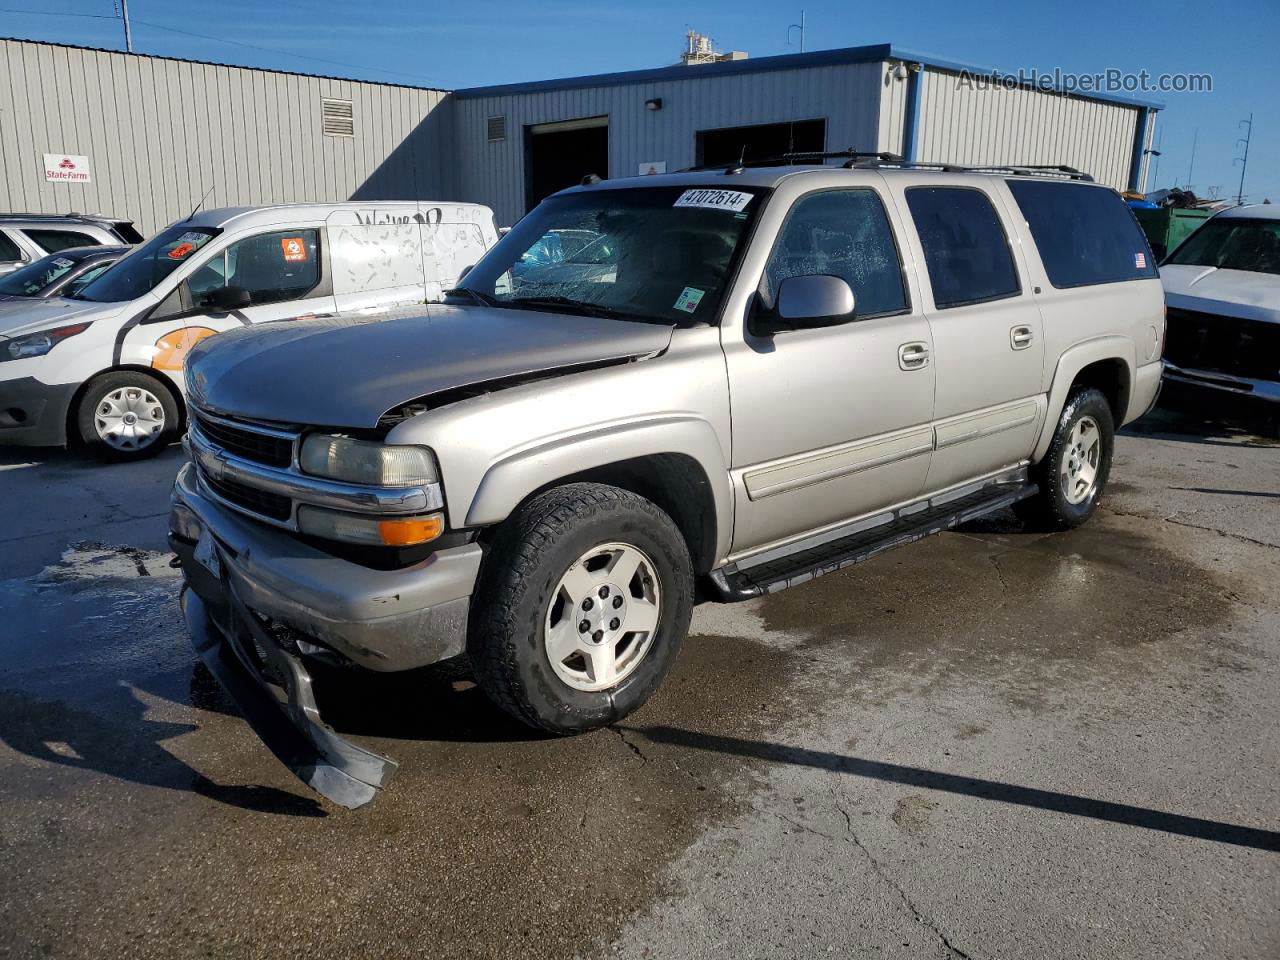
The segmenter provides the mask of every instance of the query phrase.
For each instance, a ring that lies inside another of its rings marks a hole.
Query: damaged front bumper
[[[321,720],[311,686],[311,678],[300,657],[280,646],[230,590],[220,618],[216,617],[193,590],[184,587],[181,603],[197,654],[241,710],[250,725],[273,754],[298,777],[322,795],[344,807],[355,808],[370,802],[398,769],[394,760],[367,750],[338,736]]]
[[[197,653],[239,706],[251,726],[277,757],[312,788],[342,806],[355,807],[369,802],[395,771],[395,763],[339,737],[320,719],[306,662],[312,659],[383,672],[408,670],[455,656],[465,651],[467,612],[482,553],[475,543],[441,550],[420,563],[401,570],[375,570],[326,554],[285,532],[257,524],[206,497],[190,463],[180,472],[174,489],[169,539],[185,577],[183,608]]]

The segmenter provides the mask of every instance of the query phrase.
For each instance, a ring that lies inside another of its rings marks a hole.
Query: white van
[[[422,201],[293,205],[209,210],[169,226],[69,298],[0,304],[0,444],[63,445],[76,437],[115,460],[151,455],[179,434],[184,417],[181,368],[189,348],[204,338],[241,325],[439,300],[498,238],[492,210],[479,205]]]

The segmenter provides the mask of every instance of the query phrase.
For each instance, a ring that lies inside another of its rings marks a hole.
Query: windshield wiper
[[[458,287],[445,291],[445,296],[450,296],[464,294],[470,296],[475,303],[484,306],[502,306],[501,302],[492,296],[470,288],[462,287]]]
[[[560,296],[540,296],[538,297],[518,297],[507,300],[509,304],[533,308],[549,308],[561,311],[619,319],[653,320],[652,318],[611,308],[593,303]]]

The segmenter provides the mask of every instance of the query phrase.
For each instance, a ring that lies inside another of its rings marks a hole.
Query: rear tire
[[[76,412],[78,431],[87,449],[104,460],[117,461],[141,460],[156,455],[177,435],[180,419],[178,406],[171,390],[157,378],[131,371],[116,371],[100,375],[92,380],[82,394]]]
[[[1050,446],[1043,459],[1032,468],[1031,479],[1039,485],[1040,493],[1015,505],[1015,511],[1030,527],[1057,532],[1081,526],[1093,515],[1105,488],[1112,462],[1114,446],[1114,423],[1110,405],[1105,396],[1097,388],[1077,387],[1070,394],[1061,414]]]
[[[584,732],[613,723],[640,707],[663,680],[679,652],[692,615],[693,571],[685,540],[669,515],[648,500],[621,489],[600,484],[574,482],[538,495],[522,506],[501,526],[489,549],[471,609],[468,650],[478,684],[497,705],[527,725],[560,735]]]

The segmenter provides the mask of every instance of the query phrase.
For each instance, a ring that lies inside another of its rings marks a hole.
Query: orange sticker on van
[[[162,336],[155,343],[156,352],[152,359],[152,366],[157,369],[169,371],[181,371],[186,357],[192,347],[205,338],[213,335],[218,331],[205,327],[187,327]]]
[[[307,248],[303,238],[299,237],[282,237],[281,244],[284,260],[288,262],[305,262],[308,258]]]

